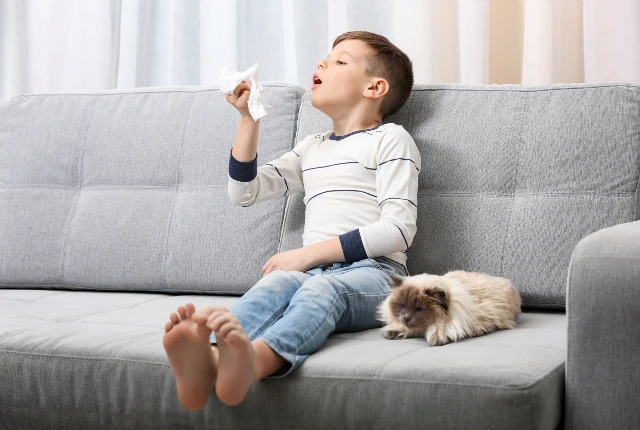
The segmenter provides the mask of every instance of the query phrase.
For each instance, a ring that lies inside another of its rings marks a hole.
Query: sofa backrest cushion
[[[217,87],[184,87],[180,86],[61,94],[25,95],[15,97],[0,104],[0,287],[17,287],[184,292],[244,293],[262,277],[261,266],[278,250],[285,200],[277,199],[246,208],[231,204],[227,190],[229,156],[238,126],[239,114],[226,100]],[[278,157],[293,148],[296,121],[303,90],[297,86],[264,82],[271,108],[261,120],[257,160],[261,164]]]
[[[572,249],[581,238],[601,228],[638,219],[640,210],[638,189],[640,144],[640,86],[621,83],[601,84],[507,85],[472,85],[454,84],[416,85],[407,103],[396,113],[382,121],[401,124],[413,137],[421,153],[422,163],[419,183],[417,235],[407,253],[409,274],[429,273],[441,275],[452,270],[478,271],[510,279],[521,293],[524,307],[564,309],[566,276]],[[301,246],[304,211],[302,196],[291,196],[286,213],[281,251]],[[308,91],[303,97],[298,126],[298,140],[307,135],[332,129],[331,119],[312,106]]]

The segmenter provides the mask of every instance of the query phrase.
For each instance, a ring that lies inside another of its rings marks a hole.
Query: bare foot
[[[255,367],[255,358],[252,343],[235,315],[223,306],[201,308],[194,316],[194,321],[203,322],[211,330],[215,331],[219,355],[217,380],[215,386],[217,395],[220,401],[228,405],[237,405],[244,399],[250,387],[259,380]]]
[[[217,375],[217,363],[218,359],[217,348],[210,346],[210,336],[211,330],[205,326],[195,322],[191,317],[195,310],[193,303],[187,303],[186,307],[178,306],[178,315],[174,312],[170,316],[170,321],[166,322],[163,344],[172,367],[176,379],[178,395],[183,406],[190,411],[197,411],[203,409],[207,402],[212,388],[215,384]]]

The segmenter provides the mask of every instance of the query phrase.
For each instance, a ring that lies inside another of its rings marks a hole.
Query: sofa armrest
[[[640,407],[637,402],[640,397],[640,220],[609,227],[592,233],[578,242],[571,256],[567,278],[567,303],[568,337],[566,370],[565,429],[618,429],[637,428],[640,424]]]

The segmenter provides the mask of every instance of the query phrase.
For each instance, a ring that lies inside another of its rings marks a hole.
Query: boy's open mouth
[[[317,73],[316,72],[313,76],[313,85],[318,85],[322,83],[322,82]]]

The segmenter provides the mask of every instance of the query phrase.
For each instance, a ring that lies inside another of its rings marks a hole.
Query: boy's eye
[[[343,62],[338,60],[337,63],[338,63],[347,64]]]

